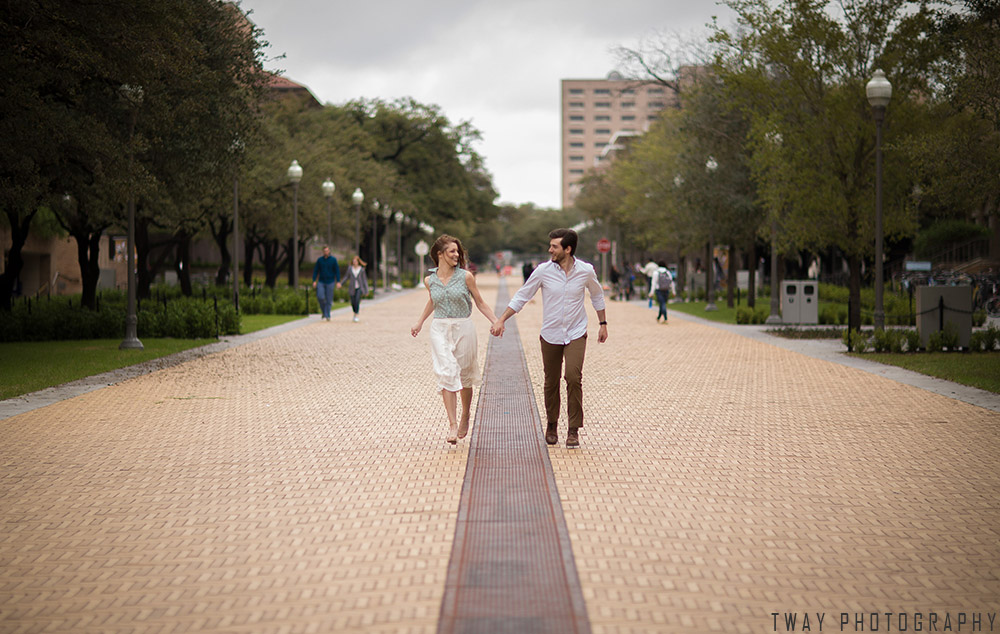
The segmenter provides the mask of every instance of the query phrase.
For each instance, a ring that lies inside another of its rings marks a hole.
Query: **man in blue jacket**
[[[313,286],[316,290],[316,296],[322,311],[322,318],[329,321],[331,317],[330,313],[335,288],[340,288],[340,269],[336,258],[331,255],[329,246],[324,246],[323,255],[316,262],[313,272]]]

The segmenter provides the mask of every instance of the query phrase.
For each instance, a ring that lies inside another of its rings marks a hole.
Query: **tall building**
[[[580,188],[579,182],[587,170],[608,161],[619,140],[644,133],[662,109],[675,106],[678,100],[674,91],[661,85],[647,85],[637,81],[625,79],[617,72],[611,72],[606,79],[562,79],[561,87],[562,144],[561,148],[562,204],[564,208],[572,206]]]

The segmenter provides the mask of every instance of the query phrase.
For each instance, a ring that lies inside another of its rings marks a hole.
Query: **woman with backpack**
[[[659,306],[659,311],[657,317],[658,324],[662,315],[664,325],[667,323],[667,310],[666,306],[669,299],[671,289],[673,281],[671,273],[668,270],[664,261],[658,261],[658,267],[652,274],[649,297],[655,297]]]

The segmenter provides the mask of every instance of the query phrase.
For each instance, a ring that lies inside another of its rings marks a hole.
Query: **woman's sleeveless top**
[[[434,318],[466,318],[471,315],[472,307],[471,295],[466,284],[466,271],[462,269],[455,269],[447,284],[442,283],[434,268],[429,277],[429,291],[435,308],[434,313]]]

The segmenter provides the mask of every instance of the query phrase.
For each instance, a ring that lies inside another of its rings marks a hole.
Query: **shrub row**
[[[928,352],[939,352],[945,350],[954,351],[959,349],[959,337],[958,332],[950,322],[944,329],[930,334],[926,348],[921,348],[920,335],[916,329],[892,329],[876,330],[871,332],[845,331],[842,337],[843,344],[856,352],[864,352],[869,351],[898,353],[924,350]],[[1000,345],[1000,329],[992,325],[986,329],[975,331],[971,334],[968,349],[973,352],[988,352],[997,350]]]
[[[90,310],[63,298],[31,302],[17,302],[10,313],[0,313],[0,342],[82,339],[111,339],[124,337],[127,309],[122,301],[102,301],[98,310]],[[207,301],[189,298],[176,298],[166,302],[144,302],[137,312],[137,332],[139,337],[160,338],[165,337],[190,339],[214,337],[218,335],[239,334],[240,318],[230,301]]]
[[[184,297],[177,286],[158,285],[153,287],[150,298],[140,301],[137,306],[137,331],[139,337],[206,338],[240,333],[240,314],[266,314],[305,315],[308,301],[308,312],[314,314],[320,311],[314,290],[310,288],[296,291],[287,287],[241,289],[239,314],[231,301],[231,289],[224,287],[202,287],[191,297]],[[28,298],[15,301],[11,313],[0,312],[0,341],[32,341],[78,339],[111,339],[124,337],[127,298],[123,291],[113,290],[99,293],[96,310],[82,309],[79,295],[36,299]],[[349,302],[347,290],[342,288],[335,291],[335,302]]]

